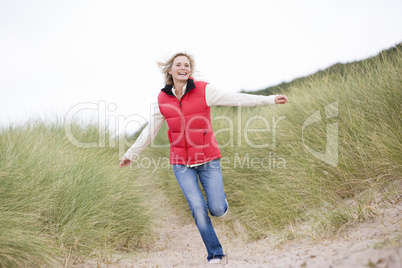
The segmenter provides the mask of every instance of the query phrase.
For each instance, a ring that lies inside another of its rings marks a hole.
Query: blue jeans
[[[213,228],[211,220],[208,214],[208,209],[212,216],[218,217],[224,215],[228,208],[223,183],[219,158],[210,162],[191,168],[184,165],[173,165],[173,170],[177,180],[188,203],[193,217],[206,247],[208,254],[207,260],[224,257],[222,247]],[[199,180],[204,190],[206,197],[206,202],[199,186]]]

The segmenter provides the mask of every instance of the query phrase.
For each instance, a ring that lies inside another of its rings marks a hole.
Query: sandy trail
[[[183,224],[175,213],[167,213],[160,224],[158,232],[159,236],[154,245],[148,250],[140,253],[135,256],[115,255],[112,263],[108,267],[238,267],[324,267],[383,268],[402,268],[402,203],[384,208],[378,216],[353,227],[349,227],[338,234],[336,239],[326,239],[319,241],[292,241],[275,247],[272,242],[267,239],[251,243],[244,243],[238,238],[230,238],[226,237],[219,222],[214,222],[215,228],[227,256],[221,264],[208,264],[206,260],[206,251],[197,229],[194,223]]]

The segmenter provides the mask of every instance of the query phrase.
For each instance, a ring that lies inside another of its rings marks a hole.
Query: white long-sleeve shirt
[[[271,105],[275,104],[275,98],[277,95],[264,96],[260,95],[255,95],[240,93],[235,93],[219,90],[207,83],[205,90],[205,94],[206,102],[208,106],[218,105],[223,106],[232,106],[247,107],[267,105]],[[133,161],[137,158],[144,148],[148,146],[150,142],[154,139],[165,120],[158,107],[156,107],[151,115],[149,123],[143,130],[133,145],[129,148],[125,154],[125,157]],[[176,91],[173,87],[172,90],[173,93],[177,98]],[[186,93],[186,85],[182,90]]]

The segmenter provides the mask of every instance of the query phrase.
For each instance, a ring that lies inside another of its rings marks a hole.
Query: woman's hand
[[[288,102],[288,100],[286,96],[284,95],[277,95],[275,98],[275,104],[284,104]]]
[[[123,156],[120,163],[120,168],[122,168],[124,166],[128,166],[130,165],[132,161],[131,160],[127,158],[123,155]]]

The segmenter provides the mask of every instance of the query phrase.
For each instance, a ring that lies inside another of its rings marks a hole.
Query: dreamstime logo
[[[327,125],[326,130],[326,149],[325,154],[314,150],[306,144],[304,137],[305,128],[322,120],[320,111],[319,109],[307,118],[303,124],[302,129],[302,142],[305,149],[315,157],[320,160],[334,167],[336,167],[338,163],[338,123],[332,123]],[[338,101],[337,101],[325,106],[325,114],[327,119],[338,117]]]

